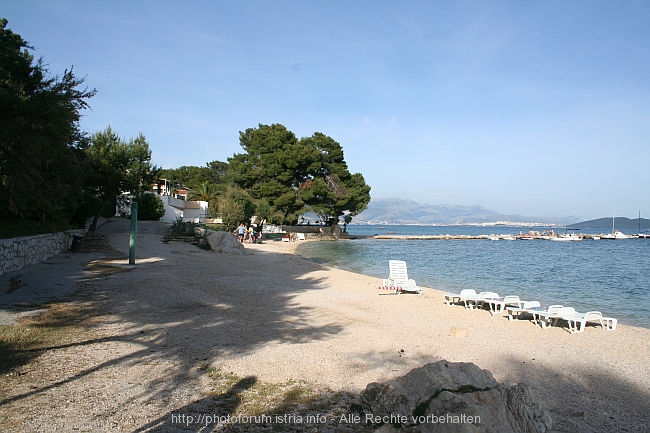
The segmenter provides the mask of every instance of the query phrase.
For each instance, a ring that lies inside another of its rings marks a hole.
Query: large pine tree
[[[66,70],[61,77],[49,77],[42,59],[35,61],[27,42],[7,28],[7,19],[0,19],[0,218],[17,218],[40,222],[57,220],[63,223],[68,222],[79,203],[82,189],[83,174],[82,170],[83,152],[86,140],[79,127],[80,111],[87,108],[87,100],[95,95],[95,90],[79,89],[84,80],[75,78],[72,69]]]
[[[229,158],[229,167],[235,183],[244,189],[249,190],[252,197],[265,202],[270,206],[271,222],[290,224],[295,224],[300,214],[309,211],[317,212],[324,221],[338,221],[338,217],[346,212],[355,215],[365,209],[370,199],[370,189],[361,174],[351,174],[344,159],[343,151],[339,143],[322,133],[315,133],[310,137],[299,139],[281,124],[265,125],[260,124],[257,128],[250,128],[240,134],[240,143],[245,152]]]

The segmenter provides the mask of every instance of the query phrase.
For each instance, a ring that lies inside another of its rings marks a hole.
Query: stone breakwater
[[[385,235],[375,235],[371,237],[375,239],[392,240],[466,240],[486,240],[490,237],[487,235],[453,235],[449,234],[441,235],[394,235],[389,234]]]
[[[72,242],[74,236],[84,236],[86,230],[81,229],[55,233],[20,237],[5,239],[0,239],[0,276],[19,269],[25,266],[42,262],[55,255],[70,249]]]

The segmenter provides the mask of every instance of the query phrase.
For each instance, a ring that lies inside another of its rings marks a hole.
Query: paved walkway
[[[92,276],[92,272],[87,269],[87,265],[91,262],[105,257],[105,252],[85,252],[74,253],[66,251],[52,257],[41,263],[27,266],[7,274],[0,276],[0,325],[10,325],[15,324],[18,318],[41,313],[45,311],[43,306],[50,302],[64,300],[75,292],[78,287],[78,283]],[[123,234],[125,241],[124,250],[128,256],[130,220],[114,218],[96,229],[98,234]],[[138,222],[138,237],[136,243],[143,237],[154,235],[162,238],[169,225],[156,222]]]

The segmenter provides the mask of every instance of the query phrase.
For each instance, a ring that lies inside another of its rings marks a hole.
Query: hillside
[[[650,220],[642,218],[639,220],[638,218],[634,219],[623,217],[616,217],[614,223],[616,229],[625,230],[639,230],[639,223],[641,231],[650,229]],[[602,218],[576,223],[569,226],[571,228],[585,229],[590,228],[602,228],[611,230],[612,226],[612,217],[608,218]]]
[[[354,218],[354,224],[383,224],[406,225],[410,224],[433,225],[491,224],[534,225],[564,225],[577,222],[577,218],[573,217],[560,218],[548,217],[535,217],[516,215],[507,215],[486,209],[479,205],[466,206],[442,204],[434,205],[422,204],[412,200],[395,198],[373,198],[369,204],[367,209]]]

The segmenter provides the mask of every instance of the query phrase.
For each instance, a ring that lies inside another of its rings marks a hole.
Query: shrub
[[[146,193],[141,195],[138,201],[138,220],[159,220],[165,213],[164,205],[162,200],[158,195]]]
[[[172,224],[169,229],[169,233],[173,235],[182,235],[186,233],[186,226],[182,219],[183,218],[178,217]]]

